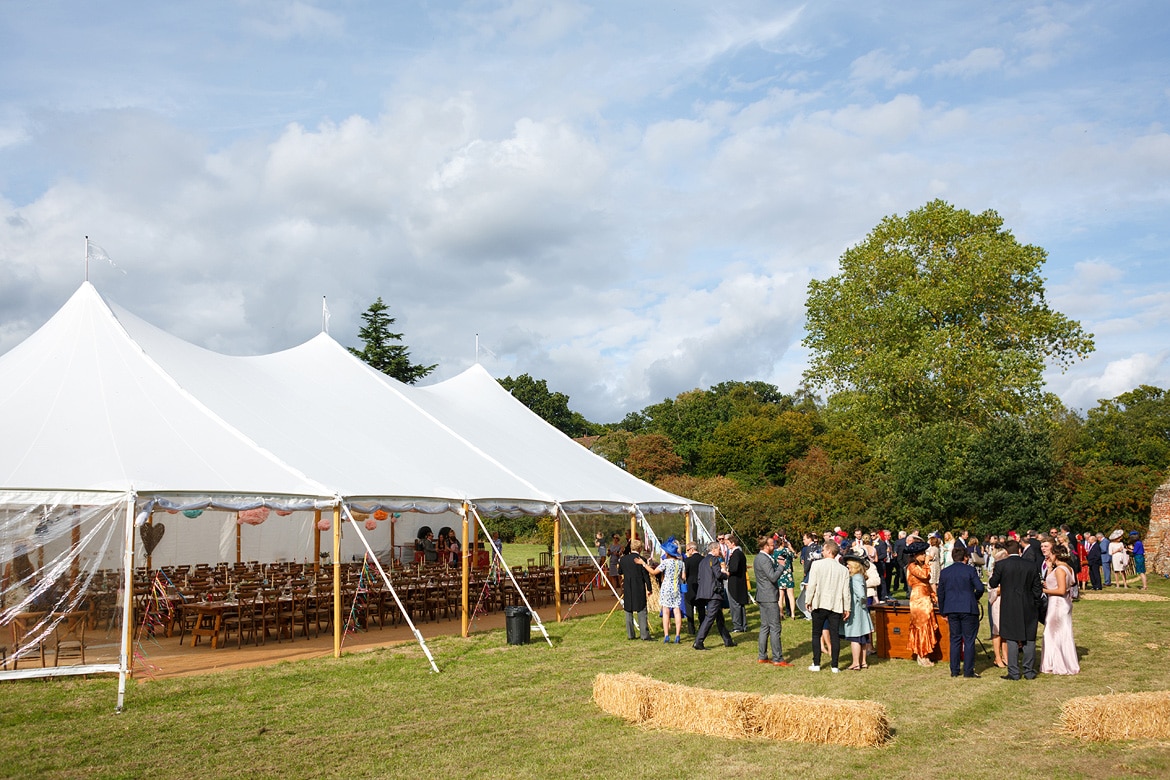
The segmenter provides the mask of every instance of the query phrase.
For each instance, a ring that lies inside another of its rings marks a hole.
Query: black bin
[[[506,619],[506,629],[507,645],[525,645],[530,643],[531,635],[531,613],[526,606],[506,606],[504,610]]]

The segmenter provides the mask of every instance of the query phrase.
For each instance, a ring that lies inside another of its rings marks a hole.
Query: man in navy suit
[[[985,589],[975,569],[967,563],[967,549],[956,544],[952,552],[953,564],[942,570],[937,588],[939,610],[948,620],[950,632],[950,668],[952,678],[959,675],[959,660],[961,651],[963,662],[963,676],[967,678],[980,677],[974,670],[975,642],[979,624],[979,600]]]

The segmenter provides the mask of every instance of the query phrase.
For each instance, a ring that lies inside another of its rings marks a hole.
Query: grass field
[[[1077,695],[1170,689],[1170,602],[1083,600],[1074,607],[1074,628],[1083,666],[1080,676],[1008,683],[979,655],[980,680],[951,679],[944,664],[926,670],[908,661],[874,661],[866,672],[810,673],[809,623],[784,621],[785,654],[798,665],[788,669],[756,665],[755,634],[738,635],[739,646],[700,653],[683,646],[625,641],[622,615],[588,617],[548,626],[554,645],[507,646],[503,631],[428,640],[442,672],[432,675],[417,645],[405,645],[332,659],[280,664],[273,667],[130,684],[125,713],[114,715],[116,682],[110,678],[0,683],[0,777],[88,778],[197,777],[233,778],[430,777],[832,777],[997,778],[1026,776],[1071,778],[1170,777],[1170,740],[1085,745],[1059,732],[1060,703]],[[738,741],[638,729],[600,711],[590,700],[592,678],[599,672],[634,671],[668,682],[728,690],[879,700],[888,706],[896,736],[881,749],[829,748],[760,740]],[[1170,582],[1152,577],[1150,593],[1170,597]]]

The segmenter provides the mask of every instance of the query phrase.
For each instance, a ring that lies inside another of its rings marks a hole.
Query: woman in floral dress
[[[682,601],[681,584],[684,580],[685,570],[682,558],[676,541],[673,536],[662,543],[663,556],[659,565],[655,569],[646,564],[646,569],[653,575],[663,574],[659,595],[663,623],[664,643],[670,643],[670,615],[674,616],[675,628],[674,643],[680,643],[682,620]]]

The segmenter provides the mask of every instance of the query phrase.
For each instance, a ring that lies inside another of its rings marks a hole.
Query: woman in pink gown
[[[1043,592],[1048,595],[1048,602],[1043,637],[1041,673],[1069,675],[1076,674],[1080,671],[1072,628],[1071,615],[1073,599],[1071,589],[1076,579],[1071,567],[1068,549],[1060,544],[1044,544],[1048,572],[1045,578]]]

